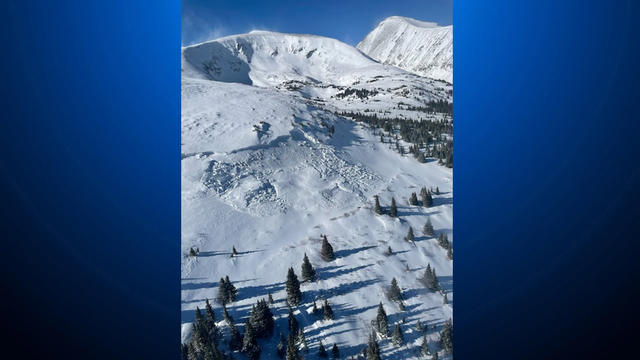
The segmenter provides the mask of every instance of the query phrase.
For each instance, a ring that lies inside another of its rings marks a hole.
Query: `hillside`
[[[363,53],[384,64],[390,64],[422,76],[443,80],[453,84],[453,26],[446,26],[442,27],[435,24],[404,17],[393,16],[384,20],[373,29],[357,46]]]
[[[253,304],[271,293],[275,301],[271,307],[276,323],[275,336],[258,341],[263,349],[262,359],[274,358],[279,331],[287,336],[287,308],[284,283],[289,266],[300,276],[303,256],[306,252],[317,273],[317,281],[302,284],[302,304],[292,307],[311,351],[303,356],[315,358],[320,339],[328,351],[335,342],[340,349],[341,359],[358,354],[366,343],[378,304],[382,301],[391,325],[401,321],[406,345],[398,348],[387,338],[379,341],[383,358],[417,358],[423,333],[414,329],[417,321],[429,326],[426,332],[431,350],[439,349],[438,334],[444,321],[453,317],[452,262],[435,237],[422,235],[422,228],[429,217],[437,234],[446,234],[452,242],[452,170],[432,159],[422,164],[412,156],[399,154],[390,143],[396,131],[384,131],[340,114],[351,111],[407,121],[411,119],[451,124],[451,114],[427,110],[435,102],[452,102],[451,86],[443,82],[424,78],[371,60],[349,45],[320,36],[251,32],[183,48],[182,105],[182,341],[187,342],[192,335],[195,307],[203,308],[206,298],[211,300],[220,327],[228,339],[230,329],[222,320],[220,303],[216,302],[220,278],[228,276],[238,290],[237,299],[226,307],[240,329]],[[429,291],[420,280],[428,264],[435,269],[449,303],[444,305],[442,293]],[[439,189],[431,207],[409,205],[408,197],[422,187]],[[329,300],[335,319],[325,321],[309,312],[315,299],[320,307],[322,299]],[[404,309],[385,296],[393,277],[398,281],[404,295]],[[398,218],[373,212],[374,194],[387,212],[393,196],[397,202]],[[336,259],[328,262],[320,258],[321,234],[325,234],[335,251]],[[416,234],[413,243],[403,240],[411,226]],[[188,256],[191,248],[198,248],[199,256]],[[397,142],[406,148],[410,143],[401,139]],[[233,246],[239,254],[231,257]]]

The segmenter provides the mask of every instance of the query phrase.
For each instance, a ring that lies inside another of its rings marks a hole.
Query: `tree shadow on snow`
[[[374,245],[372,246],[366,246],[352,249],[340,250],[334,252],[335,256],[341,258],[343,258],[354,254],[374,248],[378,247]]]

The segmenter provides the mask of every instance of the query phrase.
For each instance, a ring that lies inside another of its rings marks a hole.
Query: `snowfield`
[[[357,46],[362,52],[384,64],[390,64],[420,75],[453,83],[453,26],[438,26],[434,23],[424,22],[405,17],[393,16],[384,20],[365,37]]]
[[[452,170],[431,161],[421,165],[413,156],[399,154],[364,125],[335,114],[341,111],[370,111],[386,116],[451,121],[446,115],[407,110],[406,106],[421,106],[430,100],[452,101],[451,85],[378,63],[347,44],[320,36],[283,34],[263,31],[227,37],[183,48],[182,105],[182,342],[189,341],[196,306],[203,308],[205,299],[211,299],[220,326],[228,337],[229,328],[221,318],[221,304],[215,302],[220,278],[227,276],[238,289],[238,299],[226,307],[240,329],[253,304],[271,293],[276,301],[271,308],[277,323],[274,337],[260,340],[262,359],[277,358],[275,351],[279,332],[287,335],[287,308],[284,284],[288,267],[293,267],[298,277],[305,252],[318,273],[316,282],[302,284],[303,304],[293,308],[311,351],[304,358],[316,358],[319,340],[329,349],[336,342],[344,359],[358,354],[366,343],[380,301],[388,314],[391,331],[394,323],[401,323],[405,344],[398,348],[388,339],[379,340],[382,359],[424,358],[418,353],[423,334],[414,329],[417,321],[427,326],[430,349],[439,349],[438,334],[444,321],[452,317],[453,297],[452,262],[434,237],[423,236],[422,228],[429,217],[437,233],[446,233],[452,242]],[[409,206],[408,197],[422,187],[440,188],[432,207]],[[428,264],[435,269],[449,303],[444,305],[442,294],[428,291],[419,280]],[[335,314],[334,320],[324,321],[309,312],[314,300],[327,299]],[[406,299],[404,312],[385,296],[392,278],[396,278]],[[393,196],[398,204],[398,218],[373,213],[373,195],[379,195],[383,208],[387,209]],[[329,263],[320,258],[321,234],[326,234],[337,258]],[[410,226],[416,233],[415,243],[404,241]],[[187,256],[191,247],[200,249],[199,257]],[[240,255],[230,257],[233,245]],[[390,245],[393,255],[384,254]]]

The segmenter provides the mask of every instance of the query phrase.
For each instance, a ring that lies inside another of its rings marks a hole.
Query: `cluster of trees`
[[[440,233],[438,237],[438,243],[443,249],[447,250],[447,254],[450,260],[451,258],[451,261],[453,257],[452,248],[452,243],[448,240],[448,236],[444,233]]]
[[[439,100],[431,100],[424,105],[426,106],[412,106],[407,104],[399,103],[400,109],[401,108],[412,111],[418,111],[428,113],[442,113],[452,115],[453,109],[453,104],[443,99]],[[404,106],[400,106],[401,105],[406,105]]]
[[[431,291],[437,291],[441,288],[440,287],[438,279],[436,275],[435,268],[431,268],[430,264],[428,264],[426,269],[421,279],[421,280],[427,288]]]
[[[405,153],[404,146],[399,143],[400,139],[412,144],[409,148],[409,152],[421,163],[427,162],[427,158],[436,158],[439,164],[449,167],[453,166],[452,136],[453,126],[451,122],[444,120],[437,121],[379,117],[376,113],[342,112],[336,115],[351,118],[358,122],[363,122],[374,129],[380,129],[380,141],[384,143],[394,143],[397,151],[401,154]],[[450,113],[452,104],[442,101],[428,103],[426,108],[416,107],[410,107],[409,110],[423,110],[427,112],[437,109],[444,113]]]
[[[386,212],[381,206],[379,200],[379,196],[375,194],[374,199],[374,212],[379,215],[385,214]],[[393,217],[397,217],[397,207],[396,202],[394,197],[392,197],[391,204],[388,211],[389,216]]]
[[[369,97],[370,96],[374,96],[379,93],[378,92],[377,90],[359,89],[347,88],[342,91],[337,93],[335,97],[339,98],[343,98],[351,95],[355,95],[357,97],[361,99],[365,99]]]
[[[218,301],[224,304],[230,303],[236,300],[237,293],[237,289],[235,287],[231,282],[228,275],[224,278],[220,279],[218,295]]]

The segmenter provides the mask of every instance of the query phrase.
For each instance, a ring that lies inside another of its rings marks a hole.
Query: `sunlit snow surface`
[[[253,32],[183,48],[182,105],[182,341],[188,340],[196,306],[203,307],[205,299],[215,299],[220,278],[228,275],[238,290],[238,300],[227,307],[237,324],[241,324],[255,302],[271,292],[275,300],[276,332],[287,334],[284,282],[287,269],[292,265],[299,277],[304,252],[308,255],[319,276],[316,282],[302,285],[304,304],[294,309],[310,347],[310,356],[314,358],[320,339],[326,346],[338,343],[342,359],[360,352],[367,339],[378,303],[382,300],[392,325],[404,319],[405,346],[396,348],[388,339],[379,341],[383,358],[417,358],[421,336],[414,328],[417,320],[430,327],[428,333],[434,349],[441,323],[453,316],[452,263],[435,239],[422,236],[422,227],[429,216],[437,232],[446,232],[452,241],[452,170],[431,162],[421,165],[411,156],[401,156],[361,124],[334,115],[335,111],[374,109],[381,115],[421,119],[444,119],[440,116],[396,109],[399,103],[418,106],[429,100],[450,99],[450,84],[420,77],[394,67],[379,64],[352,47],[333,39],[316,36]],[[435,268],[450,303],[444,306],[441,294],[428,292],[418,280],[428,263]],[[434,207],[408,206],[408,196],[422,187],[439,187],[441,194],[434,197]],[[336,315],[334,321],[323,321],[307,313],[314,299],[328,299]],[[388,206],[393,195],[399,205],[399,218],[375,215],[372,210],[373,196],[378,195],[383,206]],[[405,312],[384,296],[393,276],[397,279],[405,298]],[[328,263],[319,258],[320,234],[327,234],[338,258]],[[277,336],[262,342],[264,359],[275,358]],[[361,99],[353,95],[338,97],[346,88],[374,90],[377,94]],[[410,225],[417,237],[413,245],[404,240]],[[192,246],[200,248],[200,256],[192,258],[185,255]],[[231,259],[232,245],[240,255]],[[388,245],[396,254],[385,256]],[[220,305],[214,302],[214,310],[220,315]],[[333,137],[328,133],[331,125],[336,129]]]

